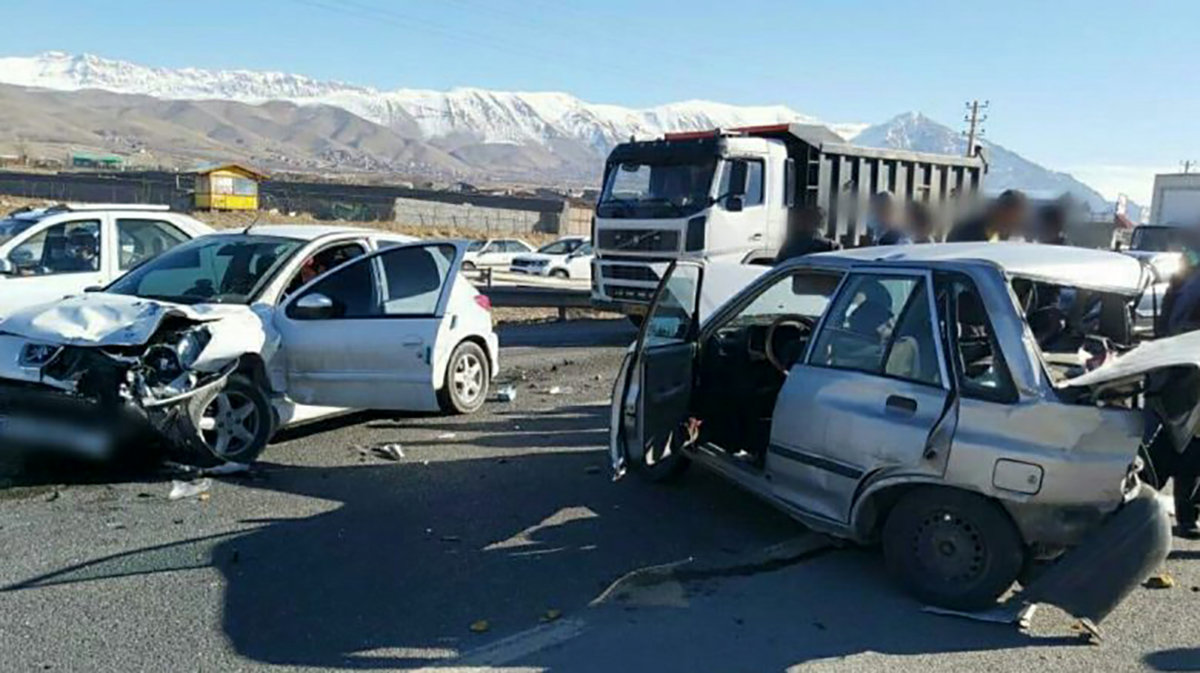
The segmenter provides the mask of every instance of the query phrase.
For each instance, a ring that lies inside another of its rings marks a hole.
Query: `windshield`
[[[38,222],[38,219],[26,218],[8,218],[4,219],[0,219],[0,245],[13,238]]]
[[[128,273],[107,288],[107,292],[186,304],[209,303],[248,304],[296,251],[305,244],[302,240],[267,236],[245,235],[219,235],[199,238],[172,249]]]
[[[539,248],[538,252],[546,254],[557,255],[570,254],[578,249],[583,245],[584,241],[579,239],[566,239],[556,241]]]
[[[1182,251],[1184,244],[1184,231],[1177,227],[1138,227],[1133,230],[1131,245],[1131,250],[1154,252],[1177,252]]]
[[[694,163],[640,163],[635,161],[616,164],[609,167],[602,195],[597,207],[597,214],[602,217],[619,218],[652,218],[685,217],[706,208],[716,164],[716,158]]]

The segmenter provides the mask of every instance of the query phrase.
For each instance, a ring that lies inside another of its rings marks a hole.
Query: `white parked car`
[[[177,458],[197,463],[254,461],[277,428],[344,409],[470,412],[482,406],[499,361],[489,302],[459,275],[465,244],[422,240],[374,231],[312,226],[261,226],[252,230],[208,235],[181,245],[132,271],[102,290],[19,311],[0,324],[0,444],[67,450],[103,456],[138,432],[149,430],[165,439]]]
[[[591,265],[594,255],[590,239],[583,236],[570,236],[561,238],[541,248],[536,252],[517,256],[513,261],[510,270],[516,273],[562,278],[591,279]]]
[[[463,262],[463,268],[467,270],[473,270],[481,268],[496,268],[507,269],[517,255],[532,252],[536,249],[524,240],[513,238],[474,240],[469,243]]]
[[[186,215],[170,212],[167,206],[107,204],[65,205],[16,212],[0,219],[0,319],[20,308],[82,292],[85,288],[104,285],[146,260],[192,238],[213,231],[210,227]]]

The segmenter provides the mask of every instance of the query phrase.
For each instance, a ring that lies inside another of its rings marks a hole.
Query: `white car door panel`
[[[462,254],[462,247],[444,242],[391,247],[353,261],[318,278],[294,294],[277,314],[276,321],[284,345],[288,396],[298,403],[369,409],[428,411],[437,410],[433,358],[446,304]],[[314,310],[309,306],[326,300],[329,306]]]

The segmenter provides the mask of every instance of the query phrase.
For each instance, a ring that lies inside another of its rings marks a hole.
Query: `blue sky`
[[[0,16],[7,27],[0,54],[27,55],[46,50],[85,52],[160,66],[280,70],[386,88],[474,86],[497,89],[566,91],[589,101],[639,106],[696,98],[746,104],[783,104],[827,120],[877,122],[906,110],[919,110],[947,124],[959,126],[964,99],[990,99],[988,137],[1052,168],[1070,171],[1110,196],[1121,190],[1145,201],[1154,171],[1176,170],[1181,159],[1200,159],[1200,3],[1195,0],[1091,1],[746,0],[720,3],[670,0],[217,0],[184,2],[156,0],[0,0]]]

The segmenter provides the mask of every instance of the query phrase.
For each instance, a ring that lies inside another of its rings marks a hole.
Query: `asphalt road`
[[[1063,614],[1044,608],[1030,632],[927,614],[888,581],[876,550],[836,547],[753,499],[697,469],[670,487],[609,478],[606,449],[609,388],[630,332],[621,322],[586,322],[506,329],[501,379],[518,387],[514,403],[492,402],[470,417],[351,416],[288,432],[270,447],[254,474],[215,479],[207,499],[168,500],[171,476],[158,471],[87,474],[57,466],[14,477],[31,485],[0,489],[0,671],[201,671],[398,669],[605,671],[775,671],[791,669],[922,671],[1003,670],[1200,670],[1200,544],[1181,544],[1167,565],[1176,587],[1138,590],[1104,625],[1105,642],[1086,645]],[[399,443],[404,455],[398,462],[376,457],[369,448]]]

